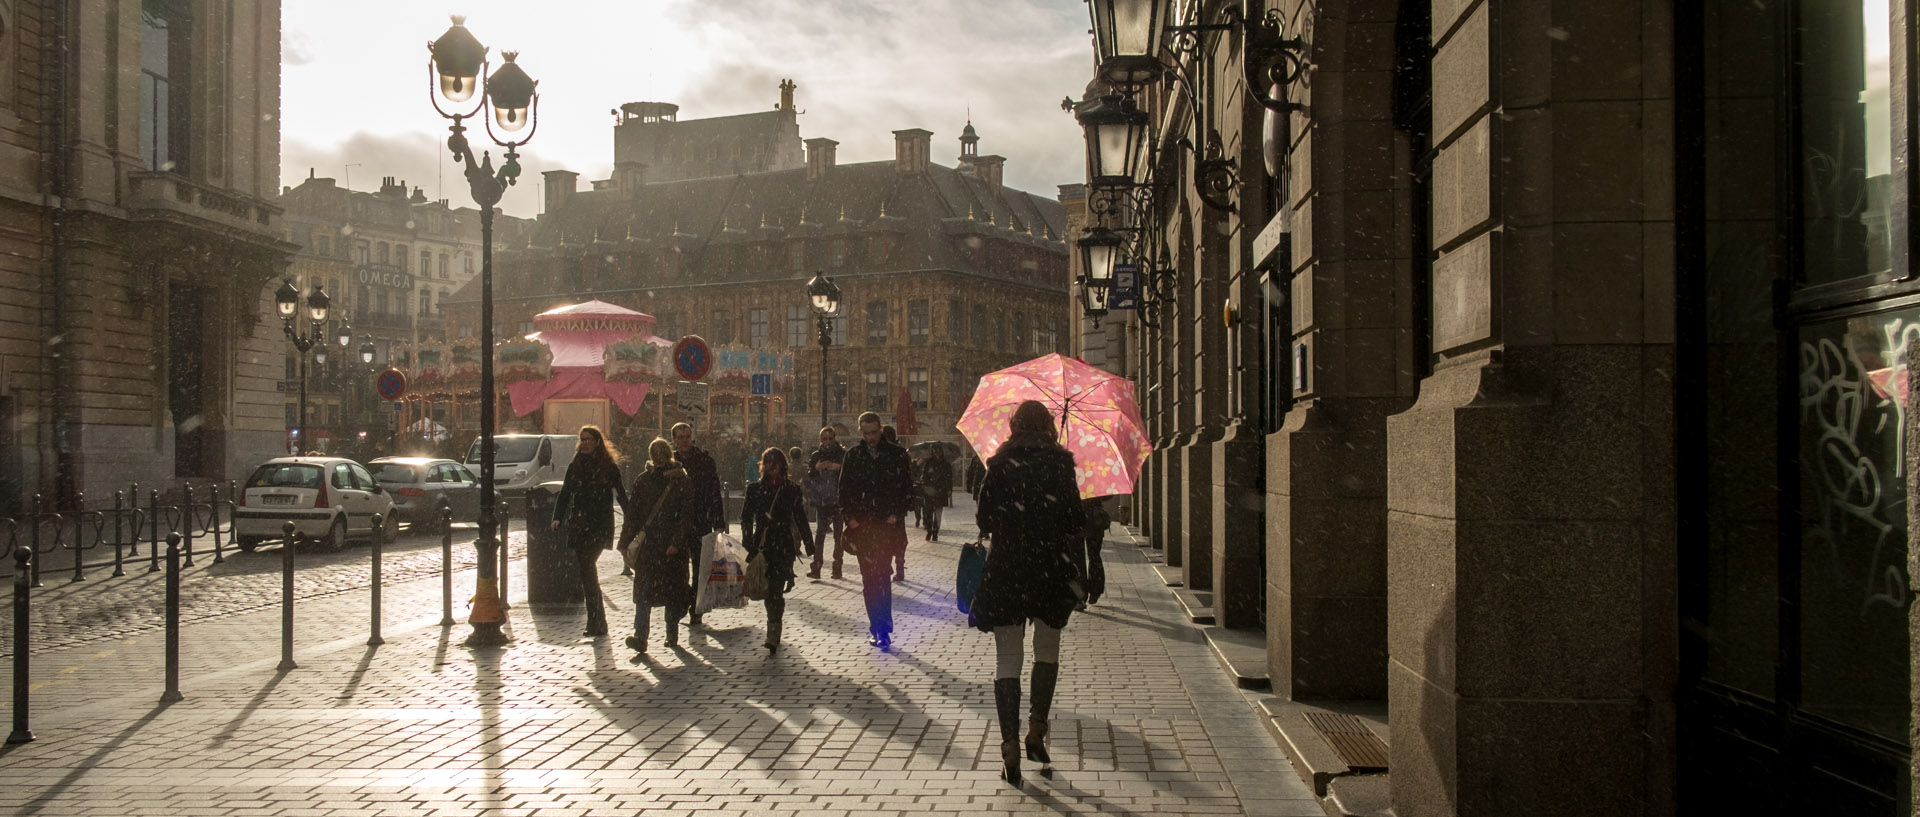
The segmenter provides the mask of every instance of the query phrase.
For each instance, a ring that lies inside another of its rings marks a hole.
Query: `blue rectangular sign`
[[[771,374],[751,374],[751,395],[771,395]]]
[[[1108,310],[1138,310],[1140,298],[1139,265],[1131,263],[1114,265],[1114,275],[1109,296]]]

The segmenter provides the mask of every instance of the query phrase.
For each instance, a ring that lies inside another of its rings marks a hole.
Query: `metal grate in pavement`
[[[1388,766],[1388,747],[1357,717],[1352,715],[1321,712],[1302,713],[1309,724],[1352,770],[1386,770]]]

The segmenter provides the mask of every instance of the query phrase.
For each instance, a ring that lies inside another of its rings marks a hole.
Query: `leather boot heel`
[[[1029,729],[1025,737],[1024,745],[1026,759],[1044,764],[1050,763],[1050,758],[1044,742],[1048,731],[1048,723],[1043,720],[1032,720],[1029,725]]]
[[[1003,761],[1003,778],[1006,782],[1015,787],[1022,787],[1022,779],[1020,767],[1021,749],[1019,741],[1007,740],[1001,743],[1001,753]]]

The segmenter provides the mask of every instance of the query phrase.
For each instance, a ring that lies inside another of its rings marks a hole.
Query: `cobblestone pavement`
[[[867,646],[858,579],[805,581],[789,597],[784,649],[767,654],[760,606],[709,613],[706,630],[683,632],[683,651],[659,646],[639,658],[618,643],[631,613],[614,557],[601,562],[616,634],[598,643],[579,636],[585,619],[577,608],[512,608],[509,649],[469,650],[459,645],[467,626],[439,627],[439,576],[396,577],[396,566],[427,551],[390,555],[383,646],[366,647],[369,616],[366,594],[350,592],[352,565],[326,562],[312,572],[316,594],[296,604],[296,670],[277,672],[279,607],[243,600],[183,628],[181,702],[159,705],[162,638],[157,630],[122,632],[75,647],[33,650],[31,725],[37,740],[0,749],[0,814],[467,815],[1046,813],[1317,815],[1323,813],[1254,715],[1249,695],[1232,686],[1120,528],[1108,545],[1109,596],[1067,628],[1050,742],[1055,771],[1049,780],[1028,764],[1025,788],[1000,783],[991,688],[992,638],[968,628],[952,603],[952,574],[972,509],[962,496],[941,543],[912,543],[907,585],[896,585],[896,649],[884,654]],[[251,576],[208,577],[202,593],[216,600],[225,581],[244,586]],[[72,596],[118,592],[103,582],[75,585]],[[456,576],[456,589],[472,588],[471,569]],[[278,562],[267,552],[238,561]],[[512,586],[526,586],[517,560]]]

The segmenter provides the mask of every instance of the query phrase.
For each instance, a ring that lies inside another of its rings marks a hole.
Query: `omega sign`
[[[356,268],[354,272],[356,282],[363,285],[379,286],[410,291],[415,285],[414,276],[400,270],[396,267],[384,265],[370,265]]]

